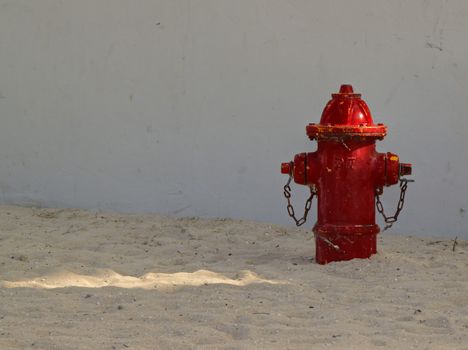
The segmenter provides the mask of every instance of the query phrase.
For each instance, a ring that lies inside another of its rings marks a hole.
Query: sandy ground
[[[207,220],[192,218],[177,219],[152,215],[137,216],[75,210],[35,209],[4,206],[0,208],[0,349],[327,349],[468,349],[468,243],[460,240],[454,252],[450,241],[381,235],[378,255],[368,260],[357,260],[320,266],[311,261],[314,250],[311,234],[306,230],[227,219]]]

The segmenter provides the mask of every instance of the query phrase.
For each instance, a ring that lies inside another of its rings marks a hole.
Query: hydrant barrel
[[[382,124],[374,124],[369,108],[359,94],[355,94],[351,85],[342,85],[338,93],[332,94],[332,98],[325,107],[319,124],[311,123],[306,128],[307,136],[318,143],[317,151],[297,154],[291,163],[282,163],[281,173],[293,175],[295,183],[310,186],[315,189],[318,197],[317,213],[317,221],[313,229],[316,245],[316,262],[323,264],[333,261],[348,260],[355,258],[367,258],[376,253],[376,235],[381,231],[375,220],[375,199],[377,194],[382,194],[382,187],[396,184],[401,176],[411,174],[411,164],[400,163],[398,155],[390,153],[377,153],[376,148],[376,140],[383,140],[388,129]]]

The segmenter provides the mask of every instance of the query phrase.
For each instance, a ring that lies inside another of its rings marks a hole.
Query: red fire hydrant
[[[390,153],[377,153],[375,141],[385,138],[387,127],[382,124],[374,124],[368,107],[359,94],[354,93],[351,85],[342,85],[339,93],[332,94],[332,98],[325,107],[319,124],[311,123],[305,128],[310,140],[317,140],[318,146],[315,152],[296,154],[293,162],[282,163],[281,172],[290,175],[288,182],[284,187],[284,194],[288,202],[288,213],[300,227],[305,221],[314,196],[318,197],[318,214],[317,221],[313,229],[316,245],[316,260],[319,264],[356,258],[367,258],[376,253],[376,236],[381,231],[375,220],[375,205],[389,227],[396,221],[403,206],[405,193],[409,180],[401,177],[411,174],[411,164],[400,163],[398,155]],[[297,219],[290,201],[291,193],[290,183],[292,178],[298,184],[309,186],[311,194],[306,203],[304,217]],[[386,216],[379,196],[383,193],[383,187],[393,185],[399,182],[401,190],[400,199],[394,216]]]

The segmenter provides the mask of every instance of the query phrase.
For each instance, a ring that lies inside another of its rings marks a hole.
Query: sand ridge
[[[174,289],[175,287],[186,286],[197,286],[213,284],[224,284],[236,286],[244,286],[254,283],[259,283],[280,284],[285,282],[262,279],[252,272],[248,270],[241,271],[240,277],[233,279],[229,278],[221,274],[206,270],[199,270],[191,273],[187,272],[179,272],[171,274],[165,273],[147,273],[140,277],[126,276],[117,273],[111,270],[102,270],[94,275],[82,275],[68,271],[64,271],[23,281],[0,281],[0,287],[7,288],[42,288],[49,289],[75,287],[90,288],[115,287],[128,289],[133,288],[151,289],[158,288]]]

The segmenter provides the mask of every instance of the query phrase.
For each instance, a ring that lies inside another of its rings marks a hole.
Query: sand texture
[[[314,246],[310,231],[229,219],[208,220],[195,218],[178,219],[153,215],[133,215],[75,210],[39,209],[1,206],[0,214],[0,349],[311,349],[468,349],[468,243],[460,239],[453,252],[452,241],[395,236],[386,233],[379,236],[379,254],[370,259],[319,265],[313,263]]]

